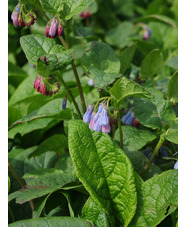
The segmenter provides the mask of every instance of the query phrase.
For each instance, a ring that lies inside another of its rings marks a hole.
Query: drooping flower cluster
[[[135,127],[136,127],[140,124],[139,123],[135,117],[134,112],[130,110],[121,118],[121,122],[125,125],[129,125]]]
[[[91,15],[89,10],[88,9],[85,13],[83,12],[80,13],[80,17],[82,17],[84,19],[89,18]]]
[[[98,110],[96,114],[94,110],[93,112],[93,105],[90,104],[88,107],[86,112],[83,117],[83,121],[86,123],[89,123],[89,128],[97,132],[101,132],[101,131],[105,133],[109,133],[111,129],[109,119],[107,107],[102,103],[101,103],[98,108]]]
[[[34,88],[38,90],[37,91],[43,94],[44,95],[48,95],[46,96],[50,95],[55,94],[59,91],[60,87],[60,84],[57,82],[53,83],[53,78],[51,77],[43,77],[39,75],[40,76],[37,76],[34,82]]]
[[[45,32],[45,36],[51,38],[56,38],[58,36],[62,36],[63,32],[63,27],[61,22],[59,18],[57,19],[56,15],[55,17],[48,22],[46,28]]]
[[[34,24],[38,17],[38,12],[34,9],[29,10],[31,11],[27,11],[25,5],[21,3],[19,3],[15,8],[11,16],[11,18],[13,22],[14,26],[24,27],[26,26],[28,27]]]

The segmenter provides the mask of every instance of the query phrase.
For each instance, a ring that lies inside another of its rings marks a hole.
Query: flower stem
[[[73,103],[78,113],[80,118],[82,119],[82,115],[76,101],[71,91],[65,82],[62,77],[58,77],[59,79],[60,80],[67,91],[72,100]]]
[[[122,133],[121,124],[120,118],[118,118],[118,125],[120,136],[120,146],[122,150],[123,148],[123,137]]]
[[[8,162],[8,167],[11,174],[21,186],[22,187],[24,187],[25,184],[24,183],[19,177],[14,170],[9,160]],[[34,205],[32,200],[31,200],[29,201],[32,213],[33,215]]]
[[[147,170],[153,159],[157,154],[160,148],[164,142],[165,140],[163,136],[160,136],[160,139],[155,148],[149,160],[143,169],[140,174],[141,177],[146,170]]]

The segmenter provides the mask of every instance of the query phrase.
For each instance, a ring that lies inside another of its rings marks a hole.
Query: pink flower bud
[[[63,32],[63,27],[61,23],[58,25],[58,36],[62,36]]]
[[[51,38],[55,38],[57,34],[57,21],[56,17],[54,17],[51,23],[51,26],[49,30],[49,37]]]
[[[45,36],[48,37],[49,35],[50,26],[47,24],[45,32]]]

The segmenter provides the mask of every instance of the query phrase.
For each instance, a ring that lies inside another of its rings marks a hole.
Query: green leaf
[[[93,197],[89,197],[84,206],[82,210],[82,218],[83,218],[92,222],[95,226],[104,227],[110,227],[109,222],[105,212],[100,208],[92,198]]]
[[[134,44],[133,44],[125,49],[119,54],[119,58],[121,63],[121,67],[120,71],[123,75],[130,66],[132,61],[132,60],[134,56],[137,45],[136,43]]]
[[[81,218],[71,217],[42,217],[40,218],[30,219],[18,221],[13,223],[9,224],[9,227],[20,227],[24,226],[31,227],[35,226],[46,227],[46,226],[51,227],[78,227],[93,227],[94,225],[87,221]]]
[[[153,97],[148,90],[137,83],[133,81],[126,78],[127,77],[121,77],[123,78],[119,79],[109,91],[109,92],[114,99],[116,99],[117,103],[121,102],[123,99],[129,96],[135,96],[143,98],[148,98],[152,99]]]
[[[135,226],[133,227],[142,226],[156,226],[164,219],[170,214],[177,209],[178,205],[178,171],[176,170],[170,170],[164,172],[159,175],[152,178],[144,182],[141,187],[137,189],[138,191],[138,205],[136,213],[132,221],[129,226]]]
[[[142,129],[136,129],[135,127],[129,126],[122,126],[123,143],[125,147],[127,147],[128,150],[139,150],[149,143],[156,139],[157,137],[158,136],[154,133],[150,131]],[[120,137],[119,130],[118,128],[115,133],[114,139],[120,141]]]
[[[163,127],[165,127],[173,121],[176,117],[174,112],[172,103],[170,101],[166,100],[163,99],[163,92],[162,94],[159,90],[152,88],[148,88],[149,91],[154,95],[155,99],[155,101],[154,101],[147,99],[143,99],[135,98],[135,106],[134,110],[136,119],[143,125],[150,128],[155,129]]]
[[[146,22],[155,21],[159,21],[167,24],[170,25],[175,28],[177,27],[174,21],[175,20],[173,20],[170,18],[166,16],[162,15],[146,15],[148,16],[144,16],[139,18],[135,20],[135,23],[140,22]]]
[[[131,151],[133,150],[128,151],[125,147],[124,151],[129,158],[135,170],[138,174],[140,174],[144,167],[147,163],[149,161],[142,152],[136,151]],[[142,176],[143,180],[146,180],[153,177],[154,176],[162,172],[162,170],[157,166],[153,163],[151,163],[148,168],[144,173]]]
[[[178,55],[174,56],[171,58],[167,60],[166,65],[167,65],[172,68],[176,70],[178,70]]]
[[[77,1],[71,0],[65,0],[64,3],[64,9],[62,13],[62,15],[65,15],[65,20],[68,20],[72,18],[73,16],[78,15],[90,5],[94,0],[75,0]]]
[[[113,212],[123,226],[127,226],[131,220],[135,213],[136,207],[136,196],[134,172],[133,168],[129,160],[122,150],[116,147],[113,143],[108,134],[94,132],[90,131],[88,125],[81,121],[70,120],[69,125],[69,149],[76,171],[78,177],[97,204],[107,213],[112,224],[114,223],[113,216]]]
[[[133,28],[133,24],[130,22],[125,22],[127,21],[120,23],[117,27],[113,28],[106,33],[105,40],[109,45],[113,45],[118,47],[121,48],[125,47],[127,45],[131,42],[129,38],[129,36],[131,33]]]
[[[62,10],[63,10],[63,2],[65,1],[61,0],[41,0],[42,6],[44,10],[45,11],[53,15],[54,15]]]
[[[120,69],[120,62],[115,53],[113,49],[105,43],[96,41],[97,42],[94,42],[88,43],[88,48],[81,60],[81,64],[85,71],[87,71],[91,68],[90,67],[96,68],[107,73],[119,73]]]
[[[20,43],[23,50],[28,60],[31,64],[36,64],[39,57],[45,56],[47,54],[58,54],[63,52],[64,51],[64,47],[61,45],[56,44],[55,40],[53,39],[48,38],[38,34],[32,34],[34,35],[30,35],[22,36],[20,39]]]
[[[36,69],[38,74],[44,76],[48,76],[54,71],[58,70],[62,68],[64,68],[70,64],[73,60],[73,54],[72,50],[65,50],[67,51],[63,51],[63,53],[57,54],[46,54],[46,55],[41,57],[38,59]]]
[[[105,88],[108,85],[112,83],[113,83],[116,78],[121,77],[121,74],[117,73],[107,73],[96,68],[90,68],[90,75],[93,80],[95,84],[96,88],[101,89]]]
[[[12,125],[13,123],[22,117],[19,109],[15,108],[14,108],[10,106],[9,108],[8,106],[8,113],[9,111],[8,118],[8,126]]]
[[[153,78],[161,69],[163,65],[163,58],[162,53],[158,50],[152,50],[144,59],[141,66],[140,75],[141,79],[144,80],[148,78],[149,77]]]
[[[178,72],[175,72],[172,76],[170,80],[169,81],[168,87],[166,95],[169,100],[175,103],[179,102],[178,101]]]
[[[165,137],[167,140],[176,144],[178,144],[178,119],[176,119],[171,125],[169,129],[168,129],[166,134]]]
[[[52,121],[60,122],[62,120],[67,120],[71,119],[71,113],[70,109],[62,110],[61,111],[62,99],[56,99],[47,103],[47,104],[35,111],[23,118],[18,121],[14,122],[14,124],[9,127],[9,138],[14,138],[14,137],[18,132],[22,135],[26,134],[34,130],[41,129],[48,126]]]
[[[77,181],[76,175],[65,173],[61,170],[53,169],[43,169],[41,168],[25,174],[23,177],[27,183],[25,188],[19,191],[19,193],[16,197],[16,202],[21,204],[33,199],[43,196],[52,192],[55,190],[59,190],[60,189],[64,186],[72,182]]]
[[[57,169],[60,169],[64,171],[66,174],[66,172],[69,173],[74,173],[75,175],[75,171],[73,163],[70,155],[68,154],[70,153],[66,153],[63,155],[61,155],[60,160],[59,158],[55,165],[56,170]]]
[[[41,143],[35,151],[29,155],[29,158],[37,156],[48,151],[54,151],[59,153],[63,153],[64,151],[64,149],[68,148],[68,144],[67,137],[64,135],[54,135],[50,137]]]
[[[11,183],[9,175],[8,178],[8,193],[10,191]]]

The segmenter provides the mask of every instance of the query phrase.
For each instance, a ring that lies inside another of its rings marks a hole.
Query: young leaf
[[[156,139],[158,137],[152,132],[147,130],[137,129],[135,127],[129,126],[122,126],[123,143],[125,147],[127,147],[128,150],[139,150],[149,143]],[[119,129],[117,129],[115,133],[114,139],[118,140],[118,141],[120,140]]]
[[[41,57],[38,59],[36,69],[38,74],[44,76],[48,76],[54,71],[58,70],[67,66],[71,63],[72,63],[73,59],[73,54],[72,50],[66,50],[59,54],[46,54],[46,55]]]
[[[173,107],[171,102],[163,99],[163,95],[159,90],[152,88],[147,89],[154,95],[155,99],[154,101],[147,99],[143,99],[135,98],[135,108],[134,110],[136,118],[142,125],[155,129],[167,126],[169,124],[176,118],[176,116],[174,112]]]
[[[70,120],[69,125],[69,151],[75,166],[77,176],[95,201],[108,215],[111,223],[114,224],[113,215],[114,213],[121,225],[126,226],[128,225],[135,213],[136,207],[136,195],[134,171],[132,166],[128,158],[121,149],[117,148],[107,134],[94,132],[90,131],[88,125],[81,121]]]
[[[71,217],[42,217],[40,218],[28,219],[19,221],[9,224],[9,227],[19,227],[24,226],[31,227],[35,226],[46,227],[46,226],[51,227],[57,227],[61,226],[70,227],[75,227],[79,226],[84,227],[93,227],[95,226],[91,223],[81,218]]]
[[[120,71],[123,75],[125,73],[128,68],[129,68],[131,63],[134,56],[137,45],[136,43],[134,44],[133,44],[125,49],[119,54],[119,58],[121,63],[121,67]]]
[[[106,213],[100,208],[92,198],[91,195],[86,202],[82,210],[82,218],[83,218],[92,222],[95,226],[104,227],[108,227],[110,226],[109,223]]]
[[[45,11],[53,15],[54,15],[62,10],[63,10],[63,2],[65,1],[61,0],[41,0],[42,6],[44,10]]]
[[[164,172],[159,175],[152,178],[144,182],[140,188],[137,188],[138,194],[138,205],[136,213],[132,221],[129,225],[134,227],[139,226],[156,226],[164,219],[170,214],[176,210],[178,206],[178,170],[170,170]]]
[[[117,103],[119,103],[125,98],[129,96],[135,96],[143,98],[147,98],[152,99],[153,97],[148,90],[135,82],[126,78],[127,77],[123,77],[119,79],[109,91],[109,92],[114,99],[116,99]]]
[[[165,137],[167,140],[176,144],[178,144],[178,119],[176,119],[171,125],[166,134]]]
[[[150,52],[144,59],[141,66],[140,75],[141,79],[144,80],[148,78],[149,77],[153,78],[161,69],[163,65],[163,58],[162,53],[158,50],[154,50]]]
[[[108,32],[105,37],[105,41],[110,45],[112,45],[116,46],[120,48],[122,48],[129,44],[131,42],[129,38],[128,38],[131,33],[133,28],[133,24],[130,22],[126,21],[121,23],[117,26],[118,27],[113,28],[109,31]]]
[[[121,77],[121,74],[117,73],[107,73],[96,68],[90,68],[90,74],[95,84],[96,88],[101,89],[105,87],[114,81],[117,77]]]
[[[73,16],[78,15],[90,5],[94,0],[75,0],[77,1],[71,0],[65,0],[64,3],[64,9],[62,13],[62,16],[63,14],[65,16],[65,20],[68,20],[72,18]]]
[[[34,35],[30,35],[22,36],[20,39],[20,43],[23,50],[28,60],[31,64],[36,64],[39,57],[45,56],[47,54],[56,54],[61,53],[64,51],[64,47],[61,45],[56,44],[55,40],[51,39],[48,38],[38,34],[32,34]]]
[[[96,68],[107,73],[119,73],[120,69],[120,62],[115,53],[113,49],[105,43],[96,41],[97,42],[94,42],[88,43],[88,48],[81,60],[81,64],[83,68],[87,71],[91,68],[90,67]]]
[[[172,76],[170,80],[168,85],[168,89],[166,94],[167,98],[174,102],[177,102],[178,100],[178,72],[175,72]]]

